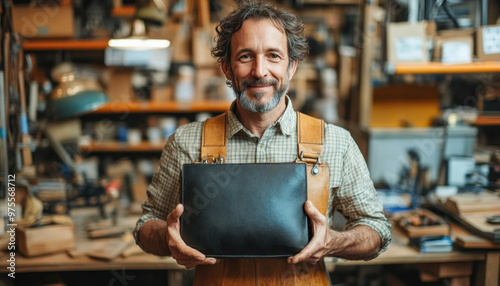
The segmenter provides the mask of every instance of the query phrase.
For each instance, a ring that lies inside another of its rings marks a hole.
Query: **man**
[[[303,35],[303,25],[298,18],[291,14],[262,3],[244,5],[223,19],[217,28],[217,43],[211,54],[217,57],[223,71],[237,98],[228,113],[228,142],[226,163],[233,163],[294,162],[297,156],[296,116],[290,100],[286,95],[290,80],[296,71],[299,60],[303,59],[307,51],[307,44]],[[363,158],[357,146],[347,131],[330,124],[325,125],[325,142],[321,158],[330,164],[330,196],[327,217],[323,216],[309,200],[304,207],[313,224],[314,235],[311,241],[300,253],[287,259],[288,264],[296,264],[305,261],[314,265],[325,255],[349,259],[371,259],[386,249],[390,242],[390,224],[385,217]],[[180,202],[181,167],[184,163],[200,162],[201,129],[203,123],[195,122],[178,128],[165,145],[159,167],[147,192],[148,198],[143,207],[143,216],[139,219],[134,233],[137,242],[145,251],[162,256],[170,255],[180,264],[190,268],[201,265],[210,265],[219,262],[186,245],[180,237],[179,219],[184,210]],[[344,231],[333,231],[333,215],[336,208],[347,220]]]

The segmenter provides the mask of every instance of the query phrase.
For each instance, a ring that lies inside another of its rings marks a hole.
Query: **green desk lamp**
[[[85,79],[76,79],[74,72],[70,71],[59,76],[55,79],[59,81],[59,85],[51,93],[47,112],[49,117],[53,119],[59,119],[73,117],[85,114],[95,110],[109,101],[108,96],[103,92],[101,88],[95,80]]]
[[[109,101],[108,96],[102,90],[96,80],[81,78],[77,79],[75,76],[76,67],[70,63],[63,63],[55,68],[52,74],[52,78],[60,83],[51,93],[47,109],[47,118],[54,120],[63,120],[89,113],[97,109]],[[58,155],[61,159],[72,171],[76,172],[76,164],[70,155],[48,128],[48,124],[44,124],[44,132],[47,138]]]

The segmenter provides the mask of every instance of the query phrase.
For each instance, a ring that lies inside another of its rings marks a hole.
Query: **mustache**
[[[243,80],[241,83],[241,88],[243,89],[247,87],[247,86],[260,85],[271,85],[277,88],[278,82],[278,80],[274,79],[264,79],[260,78],[262,79],[248,80]]]

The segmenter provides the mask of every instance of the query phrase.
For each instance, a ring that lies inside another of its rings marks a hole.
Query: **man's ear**
[[[230,67],[225,61],[221,59],[221,68],[226,78],[226,79],[231,80],[231,76]]]
[[[289,72],[289,80],[291,80],[292,79],[294,74],[295,74],[298,64],[298,59],[295,59],[291,64]]]

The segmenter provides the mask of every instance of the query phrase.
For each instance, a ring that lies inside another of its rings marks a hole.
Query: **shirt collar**
[[[278,126],[284,135],[291,135],[296,129],[296,113],[293,108],[291,99],[286,94],[286,108],[284,112],[280,118],[274,123],[270,126]],[[236,105],[236,100],[234,100],[231,105],[228,112],[228,139],[232,138],[235,134],[242,130],[246,131],[249,133],[246,129],[238,119],[234,112]]]

